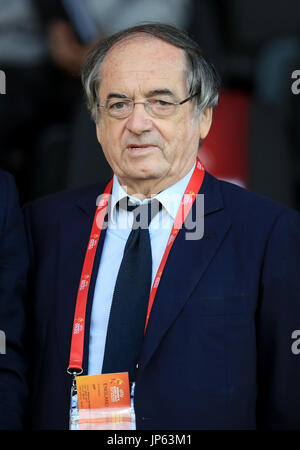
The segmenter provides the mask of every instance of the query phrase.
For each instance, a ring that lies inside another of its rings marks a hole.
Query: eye
[[[109,109],[112,110],[121,110],[125,108],[128,104],[128,102],[124,102],[124,101],[122,102],[118,102],[110,103],[108,106]]]
[[[158,107],[163,108],[167,108],[171,106],[173,104],[171,103],[161,99],[153,99],[151,103],[155,106]]]

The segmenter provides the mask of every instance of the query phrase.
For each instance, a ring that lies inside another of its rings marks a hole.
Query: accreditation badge
[[[134,392],[134,383],[129,385],[128,371],[120,373],[82,376],[76,376],[76,385],[72,386],[71,398],[70,421],[70,429],[85,430],[136,430],[134,408],[133,404]]]

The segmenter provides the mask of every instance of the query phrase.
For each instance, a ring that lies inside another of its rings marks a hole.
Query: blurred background
[[[292,93],[293,73],[300,69],[300,0],[73,0],[0,0],[0,69],[6,73],[6,95],[0,95],[0,167],[14,174],[19,190],[21,203],[55,192],[107,180],[112,175],[96,137],[95,128],[85,105],[79,75],[81,63],[95,41],[123,28],[145,21],[167,22],[185,29],[211,59],[222,78],[222,90],[210,134],[199,150],[199,155],[207,170],[215,175],[300,210],[300,94]]]

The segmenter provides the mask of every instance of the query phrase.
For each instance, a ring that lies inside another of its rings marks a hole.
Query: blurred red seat
[[[250,105],[251,97],[248,93],[241,91],[223,90],[220,94],[218,106],[214,112],[213,123],[208,136],[205,140],[200,149],[198,154],[207,171],[211,173],[218,178],[232,182],[244,187],[249,187],[249,137]]]

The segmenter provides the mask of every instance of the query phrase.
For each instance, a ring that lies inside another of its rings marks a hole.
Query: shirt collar
[[[121,185],[116,175],[114,173],[113,179],[113,183],[111,199],[110,214],[110,220],[115,223],[116,205],[119,201],[125,197],[129,197],[133,204],[138,204],[145,203],[156,197],[171,217],[173,219],[175,219],[181,201],[187,186],[195,168],[197,162],[195,162],[192,168],[184,177],[174,184],[170,186],[156,195],[150,198],[145,199],[143,202],[139,199],[133,196],[129,195]]]

